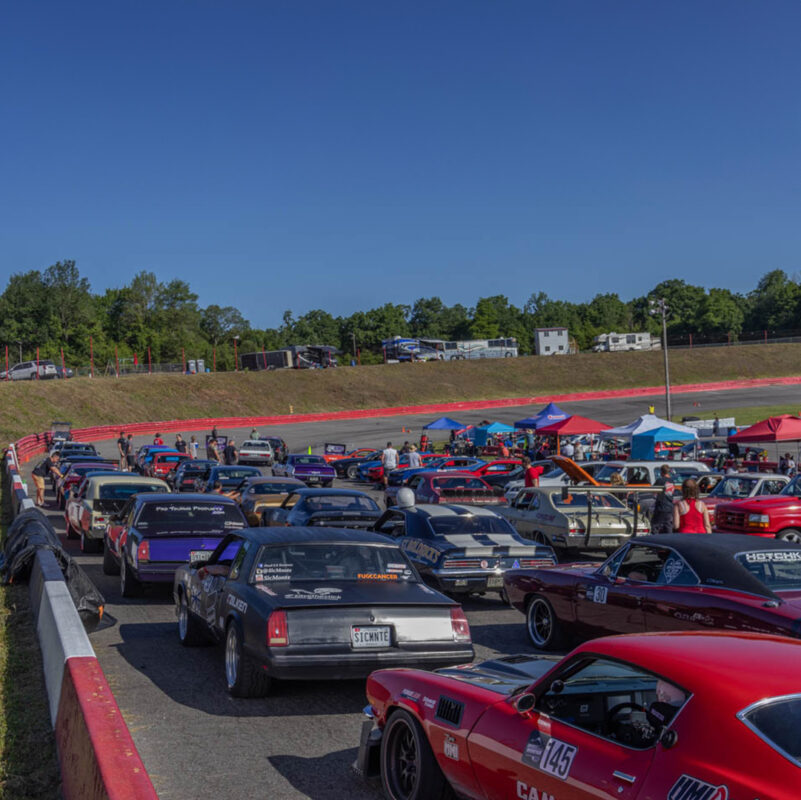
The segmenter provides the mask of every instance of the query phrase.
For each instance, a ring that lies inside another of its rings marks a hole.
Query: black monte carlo
[[[326,680],[363,677],[376,669],[392,666],[430,669],[470,662],[474,654],[468,622],[459,604],[426,585],[396,542],[372,531],[295,527],[249,528],[228,532],[207,561],[192,562],[176,569],[174,584],[179,640],[186,646],[217,642],[224,643],[224,673],[228,691],[236,697],[263,696],[269,691],[273,679]]]

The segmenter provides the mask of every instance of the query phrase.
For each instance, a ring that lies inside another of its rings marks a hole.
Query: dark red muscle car
[[[602,564],[570,564],[549,568],[512,570],[505,573],[505,587],[511,604],[525,614],[527,634],[535,647],[554,650],[572,638],[587,639],[611,634],[659,631],[730,629],[801,637],[801,545],[740,535],[721,534],[705,535],[670,534],[634,538],[620,548]]]
[[[511,656],[477,665],[429,672],[399,669],[375,671],[367,681],[368,719],[363,725],[357,768],[367,776],[380,774],[385,794],[390,800],[440,800],[455,796],[477,800],[732,800],[797,800],[801,783],[801,695],[798,678],[801,642],[779,637],[741,633],[682,633],[609,637],[584,644],[562,659],[544,656]]]

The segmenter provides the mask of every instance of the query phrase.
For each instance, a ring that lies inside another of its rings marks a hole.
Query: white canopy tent
[[[644,433],[655,428],[668,428],[684,434],[689,434],[697,440],[698,434],[695,428],[668,421],[651,414],[645,414],[626,426],[622,426],[602,431],[598,434],[601,439],[625,439],[630,440],[632,436]]]

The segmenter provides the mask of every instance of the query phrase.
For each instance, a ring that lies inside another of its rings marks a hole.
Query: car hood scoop
[[[551,669],[556,664],[562,660],[562,656],[527,655],[519,654],[486,661],[480,663],[454,668],[437,669],[438,674],[476,685],[503,695],[510,695],[527,687]]]

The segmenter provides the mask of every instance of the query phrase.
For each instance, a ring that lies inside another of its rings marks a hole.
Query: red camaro
[[[801,783],[801,695],[798,676],[801,642],[765,634],[721,633],[669,633],[602,638],[583,645],[565,657],[511,656],[480,664],[431,672],[400,669],[377,671],[367,680],[368,722],[364,722],[357,766],[366,776],[380,774],[386,796],[392,800],[437,800],[456,795],[474,800],[740,800],[797,800]]]

